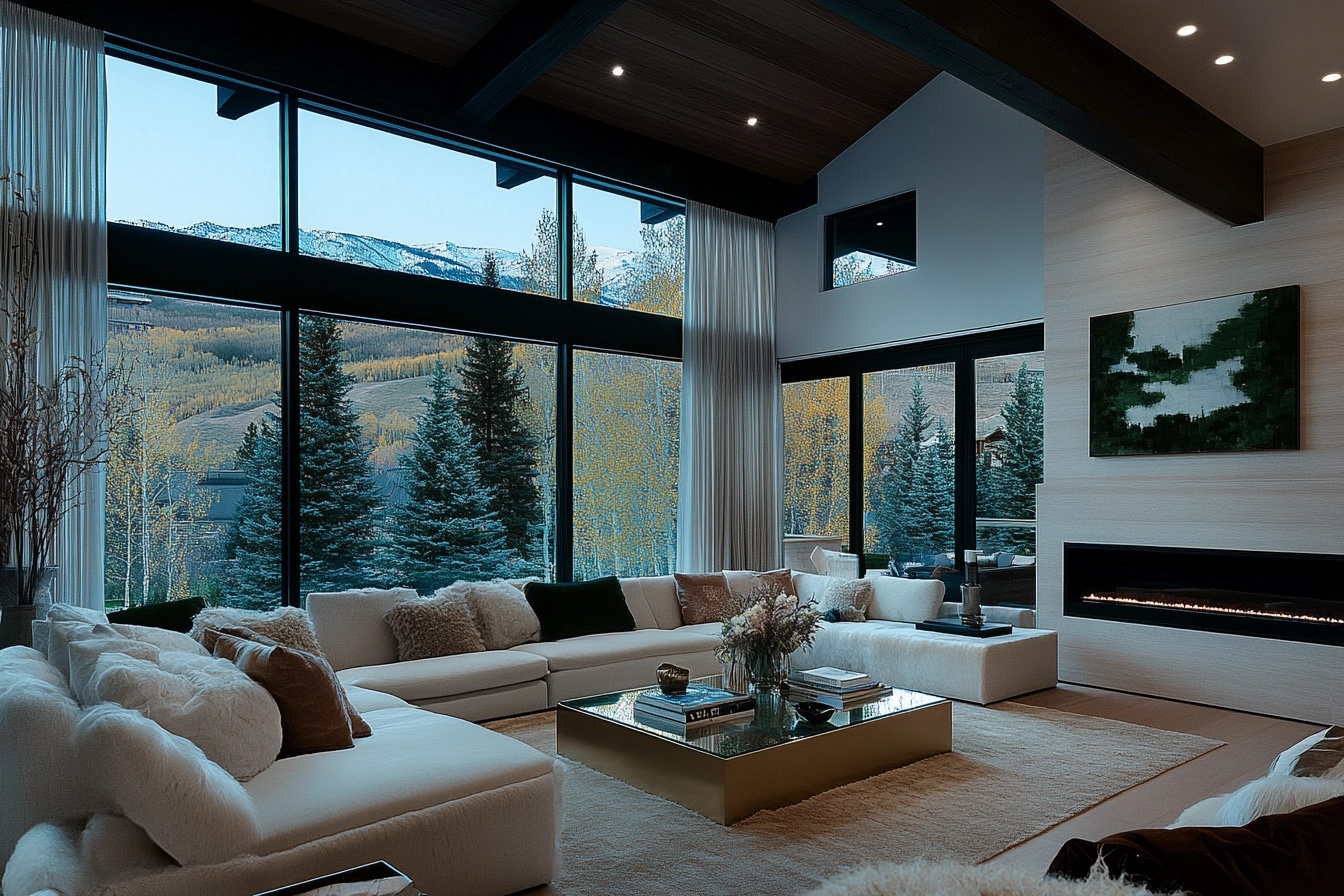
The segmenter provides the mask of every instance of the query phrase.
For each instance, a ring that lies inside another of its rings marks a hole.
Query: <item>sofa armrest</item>
[[[980,607],[986,622],[1008,624],[1012,625],[1016,628],[1035,628],[1035,610],[1028,607],[989,606]],[[959,616],[962,605],[958,602],[944,602],[939,609],[938,618],[954,618]]]

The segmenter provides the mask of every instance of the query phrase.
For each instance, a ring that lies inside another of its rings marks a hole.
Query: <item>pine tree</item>
[[[260,427],[251,423],[237,452],[237,464],[247,481],[236,508],[231,534],[231,553],[235,560],[233,567],[233,583],[228,600],[229,605],[251,609],[268,609],[280,605],[283,587],[281,530],[282,524],[281,448],[279,437],[279,419],[269,414],[267,421]]]
[[[343,343],[340,327],[333,318],[305,315],[300,319],[299,385],[300,517],[300,579],[303,592],[333,590],[363,584],[368,557],[374,544],[373,521],[381,503],[372,476],[372,468],[357,416],[347,396],[354,379],[340,368]]]
[[[881,467],[880,498],[875,517],[880,545],[893,555],[913,558],[937,549],[929,546],[935,526],[927,517],[933,499],[927,479],[932,474],[929,460],[924,456],[932,447],[925,448],[934,421],[919,379],[911,384],[911,400],[903,411],[897,427],[897,435],[890,449],[889,462]]]
[[[411,440],[414,447],[400,458],[406,501],[394,511],[386,558],[403,583],[426,592],[461,579],[488,579],[506,569],[509,559],[505,530],[490,509],[491,491],[480,481],[475,450],[455,408],[446,367],[440,362],[435,367],[425,411]]]
[[[1043,480],[1043,389],[1040,373],[1031,371],[1024,360],[1017,374],[1014,392],[1003,408],[1005,423],[1005,438],[1003,442],[1003,464],[1007,486],[1004,498],[1005,512],[1017,518],[1035,518],[1035,486]]]
[[[458,415],[467,432],[477,457],[481,484],[491,492],[491,509],[505,528],[507,547],[520,558],[531,559],[535,549],[535,540],[542,521],[540,495],[537,484],[537,441],[526,428],[522,418],[528,395],[522,372],[515,364],[512,347],[504,340],[477,336],[469,341],[464,362],[457,372],[461,385],[453,390]]]
[[[484,254],[483,258],[482,275],[482,285],[493,288],[500,288],[500,278],[497,254],[491,249],[487,249]]]

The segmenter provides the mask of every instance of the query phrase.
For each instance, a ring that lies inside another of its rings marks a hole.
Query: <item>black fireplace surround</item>
[[[1204,549],[1171,547],[1064,543],[1063,615],[1331,645],[1344,645],[1344,555]]]

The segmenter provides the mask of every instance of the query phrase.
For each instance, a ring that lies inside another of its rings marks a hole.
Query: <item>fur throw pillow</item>
[[[806,896],[1158,896],[1143,885],[1129,883],[1109,877],[1104,868],[1097,869],[1085,880],[1069,880],[1052,877],[1042,878],[1039,871],[921,860],[902,864],[886,863],[858,869],[834,878]]]
[[[680,607],[683,624],[719,623],[735,613],[736,607],[723,573],[690,574],[674,573],[676,596]]]
[[[540,621],[519,588],[504,580],[495,580],[490,582],[471,582],[459,581],[443,591],[460,595],[466,600],[486,650],[508,649],[516,645],[540,640]]]
[[[866,611],[873,598],[874,593],[872,581],[864,579],[846,579],[832,578],[819,598],[817,604],[817,610],[829,621],[862,622],[866,620]]]
[[[481,651],[486,649],[472,616],[471,610],[466,598],[449,587],[438,589],[431,598],[397,602],[386,614],[385,620],[393,632],[397,645],[398,660],[403,661]]]
[[[241,626],[263,635],[281,645],[324,656],[307,613],[296,607],[284,607],[267,611],[255,611],[224,607],[207,607],[194,618],[190,634],[196,641],[204,643],[204,631],[208,628],[218,629],[228,626]]]
[[[794,594],[795,590],[791,570],[786,568],[764,572],[759,572],[736,570],[725,570],[723,574],[728,588],[734,599],[740,606],[745,606],[748,601],[754,602],[767,597],[773,598],[781,594]]]

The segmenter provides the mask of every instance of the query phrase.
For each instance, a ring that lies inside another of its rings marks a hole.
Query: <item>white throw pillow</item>
[[[204,648],[187,634],[154,627],[120,623],[112,623],[111,627],[121,635],[136,641],[150,644],[164,651],[193,653],[202,656],[210,655]]]
[[[154,842],[180,864],[211,864],[253,853],[261,837],[261,826],[253,803],[242,786],[187,739],[174,735],[139,713],[110,703],[92,707],[76,726],[74,738],[80,767],[95,795],[144,829]]]
[[[520,644],[540,641],[540,621],[521,591],[503,579],[490,582],[457,582],[447,590],[461,595],[466,599],[487,650],[507,649]]]
[[[1184,810],[1174,823],[1167,825],[1167,829],[1196,826],[1217,826],[1218,814],[1230,798],[1232,794],[1225,794],[1205,799]]]
[[[69,674],[69,658],[68,645],[74,641],[94,639],[112,639],[124,637],[109,624],[96,624],[74,621],[52,621],[49,625],[49,633],[47,649],[47,660],[68,682]]]
[[[91,624],[109,624],[107,614],[103,611],[65,603],[54,603],[48,608],[47,617],[49,621],[83,622]]]
[[[867,610],[867,618],[914,623],[937,618],[945,593],[945,584],[939,579],[912,579],[877,574],[867,577],[873,583],[874,597]]]
[[[70,642],[68,649],[70,679],[69,685],[72,692],[81,705],[88,706],[99,702],[94,685],[96,664],[105,655],[122,655],[157,664],[160,650],[154,645],[125,638],[99,638]]]
[[[1268,776],[1317,777],[1344,781],[1344,745],[1341,741],[1339,727],[1333,727],[1309,736],[1281,753],[1271,765]],[[1316,748],[1309,761],[1303,761],[1303,755]]]
[[[279,708],[268,692],[228,660],[181,652],[163,651],[154,659],[140,659],[121,653],[106,653],[95,662],[87,688],[96,699],[139,711],[171,733],[186,738],[202,750],[204,754],[238,780],[248,780],[273,763],[281,750],[282,732]]]
[[[1240,826],[1264,815],[1288,813],[1306,806],[1344,795],[1344,781],[1316,778],[1302,778],[1286,776],[1275,776],[1252,781],[1231,795],[1214,816],[1214,825]]]

